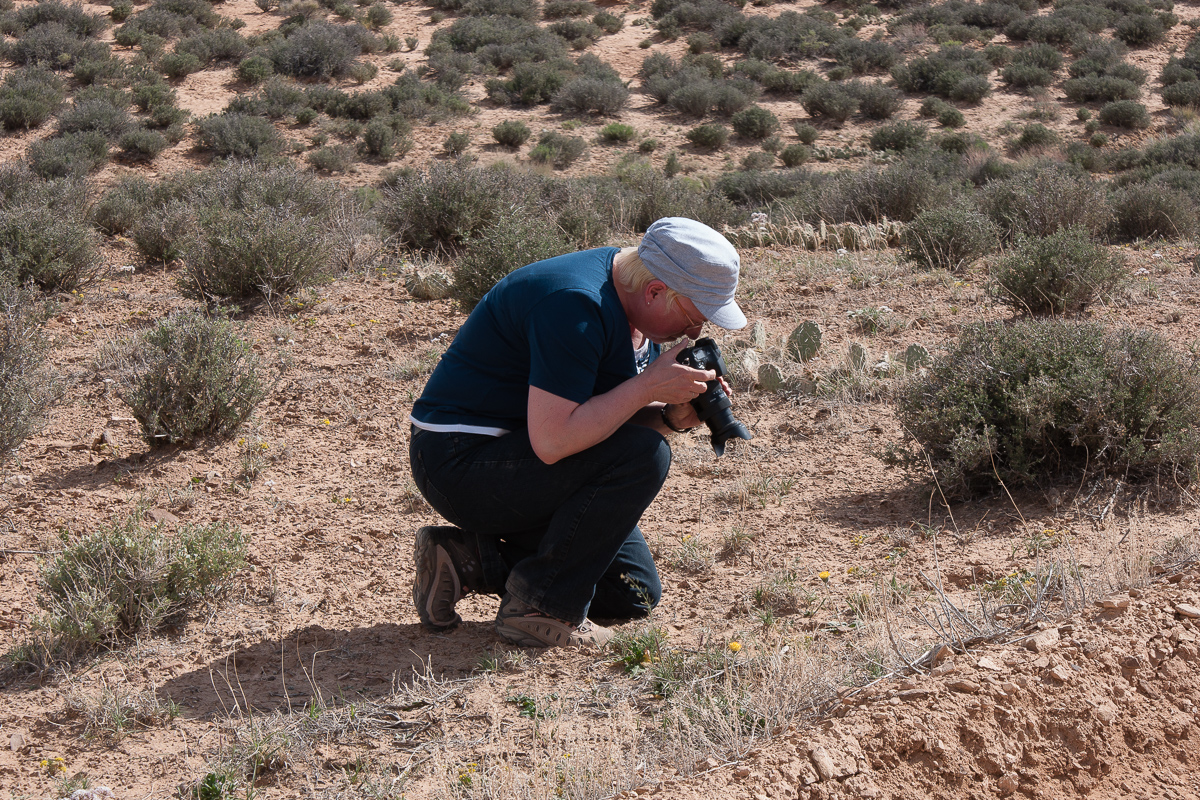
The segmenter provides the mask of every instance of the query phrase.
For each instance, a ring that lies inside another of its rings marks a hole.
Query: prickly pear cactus
[[[782,391],[785,387],[785,380],[782,372],[779,367],[774,364],[767,363],[761,365],[758,370],[758,382],[763,391],[773,393]]]
[[[798,326],[789,337],[787,347],[787,352],[792,359],[801,362],[806,362],[811,360],[816,356],[821,344],[822,336],[821,328],[816,322],[806,321]]]
[[[747,375],[757,375],[760,368],[760,358],[758,352],[754,350],[746,350],[741,356],[740,360],[743,373]]]
[[[930,355],[926,348],[918,344],[912,344],[905,350],[904,357],[905,368],[910,371],[929,364],[930,362]]]
[[[405,287],[413,298],[420,300],[431,300],[442,299],[449,296],[451,285],[450,277],[446,273],[439,270],[414,270],[405,277],[404,283]]]
[[[751,340],[753,347],[760,349],[765,348],[767,341],[765,327],[761,321],[756,321],[752,329]]]
[[[860,343],[853,343],[849,346],[848,357],[848,363],[851,369],[858,372],[865,371],[867,364],[867,354],[865,349]]]

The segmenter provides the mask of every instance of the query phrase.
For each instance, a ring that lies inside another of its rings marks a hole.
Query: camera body
[[[734,417],[731,408],[731,402],[718,380],[707,381],[705,392],[690,402],[699,419],[707,425],[711,433],[711,441],[714,451],[718,457],[723,454],[727,440],[731,438],[752,439],[752,435],[743,424]],[[716,342],[710,338],[700,338],[692,346],[681,351],[677,357],[677,362],[699,370],[715,370],[717,379],[729,373]]]

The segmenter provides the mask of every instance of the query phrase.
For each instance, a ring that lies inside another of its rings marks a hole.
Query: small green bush
[[[808,88],[801,97],[801,104],[811,116],[828,119],[840,125],[846,121],[858,109],[858,99],[846,88],[835,83],[821,83]]]
[[[96,132],[102,134],[108,141],[118,139],[134,127],[135,123],[124,105],[128,101],[124,96],[118,99],[98,97],[86,99],[77,94],[74,104],[63,109],[57,120],[57,128],[60,134],[74,134],[88,132]]]
[[[383,120],[372,120],[365,125],[361,134],[360,152],[367,157],[382,161],[388,161],[395,157],[399,150],[399,136],[391,123]]]
[[[4,466],[28,436],[40,430],[59,394],[53,374],[48,365],[49,344],[43,332],[43,325],[51,309],[31,291],[19,287],[8,275],[0,274],[0,466]]]
[[[1173,107],[1183,106],[1200,107],[1200,80],[1178,82],[1162,88],[1162,98],[1165,105]]]
[[[801,143],[807,145],[811,145],[816,141],[819,136],[819,130],[810,124],[803,122],[798,122],[794,124],[793,129]]]
[[[1098,299],[1107,298],[1125,279],[1123,260],[1117,255],[1112,255],[1084,231],[1077,228],[1063,228],[1047,237],[1018,239],[1015,247],[995,264],[992,270],[992,290],[997,299],[1019,311],[1034,315],[1056,315],[1081,312]]]
[[[948,205],[923,211],[906,227],[902,242],[902,254],[908,260],[926,269],[943,269],[953,272],[958,272],[979,258],[992,252],[999,246],[1000,230],[989,218],[968,202],[960,201]]]
[[[159,59],[158,67],[162,73],[172,80],[179,80],[202,69],[203,65],[195,55],[191,53],[172,52],[164,55]]]
[[[1151,120],[1147,109],[1140,103],[1130,100],[1122,100],[1108,103],[1101,108],[1097,117],[1102,124],[1131,129],[1143,129],[1150,126]]]
[[[779,155],[782,161],[786,167],[791,168],[800,166],[806,162],[810,156],[811,152],[808,147],[802,144],[792,144],[783,148]]]
[[[329,271],[332,249],[330,221],[324,217],[299,214],[285,207],[261,207],[238,209],[214,206],[203,209],[193,234],[184,247],[185,276],[180,280],[180,290],[186,296],[201,300],[263,298],[269,301],[293,294],[311,285]]]
[[[965,125],[965,118],[961,111],[946,103],[938,112],[936,117],[939,124],[947,128],[957,128]]]
[[[245,564],[246,542],[240,530],[220,521],[201,526],[182,524],[170,535],[159,525],[147,525],[138,512],[71,542],[40,570],[38,603],[46,612],[34,620],[33,631],[45,658],[74,658],[100,647],[113,647],[125,639],[153,632],[191,607],[221,595],[237,571]]]
[[[521,209],[508,209],[501,214],[475,238],[469,241],[463,254],[455,261],[453,269],[453,295],[466,310],[473,309],[492,286],[507,274],[524,265],[572,251],[574,247],[556,227],[543,217]]]
[[[779,119],[767,109],[757,106],[752,106],[733,115],[731,119],[731,124],[735,132],[740,136],[751,139],[760,140],[767,138],[780,129]]]
[[[655,152],[654,151],[658,148],[659,144],[658,140],[652,138],[648,138],[641,141],[638,146],[639,153],[648,154]]]
[[[519,148],[530,138],[531,134],[529,127],[519,120],[507,120],[496,125],[492,130],[493,137],[500,145],[512,148]]]
[[[1195,203],[1188,194],[1165,185],[1147,184],[1133,184],[1118,191],[1112,202],[1114,212],[1113,233],[1116,237],[1129,240],[1160,238],[1173,240],[1191,238],[1198,229],[1197,209]]]
[[[631,141],[636,135],[636,131],[633,126],[621,123],[610,123],[602,128],[599,132],[600,137],[606,141],[623,143]]]
[[[538,143],[529,153],[530,160],[536,163],[549,163],[560,169],[565,168],[582,156],[587,147],[587,143],[583,138],[564,135],[554,131],[546,131],[540,135]]]
[[[880,126],[871,134],[870,141],[871,150],[902,152],[911,148],[917,147],[924,143],[927,133],[925,126],[914,122],[901,121]]]
[[[714,123],[701,125],[689,130],[685,135],[688,140],[696,146],[708,149],[718,149],[727,143],[729,136],[729,130],[723,125]]]
[[[858,98],[859,109],[864,116],[876,120],[883,120],[891,118],[901,107],[903,102],[902,94],[895,88],[879,83],[863,83],[851,84],[850,89]]]
[[[166,137],[162,134],[156,131],[138,128],[123,134],[118,141],[118,147],[125,158],[132,161],[143,162],[153,161],[169,144]]]
[[[1079,227],[1095,235],[1107,229],[1111,219],[1107,194],[1103,186],[1085,175],[1078,175],[1063,169],[1048,168],[1019,174],[1009,179],[989,181],[980,198],[981,209],[1011,237],[1020,234],[1028,236],[1047,236],[1063,228]]]
[[[1107,76],[1088,75],[1064,81],[1062,88],[1068,99],[1074,102],[1106,102],[1120,100],[1136,100],[1142,92],[1137,84],[1127,79]]]
[[[1165,26],[1159,18],[1148,14],[1134,14],[1125,17],[1118,22],[1114,30],[1114,36],[1132,47],[1142,47],[1164,41],[1166,34]]]
[[[35,67],[26,67],[9,72],[0,86],[0,122],[6,130],[31,129],[39,126],[52,116],[62,103],[65,95],[65,88],[62,81],[50,71]]]
[[[1023,128],[1020,134],[1011,144],[1011,148],[1014,153],[1022,153],[1032,149],[1053,146],[1057,144],[1059,140],[1058,136],[1054,131],[1039,123],[1030,123]]]
[[[466,153],[470,146],[470,138],[469,134],[461,132],[455,132],[448,135],[443,144],[443,151],[454,158]]]
[[[1049,86],[1055,80],[1052,71],[1030,64],[1012,64],[1004,69],[1001,77],[1007,84],[1015,88],[1024,89]]]
[[[618,33],[624,27],[624,18],[603,10],[596,13],[592,18],[592,23],[609,35]]]
[[[310,77],[322,80],[344,77],[349,74],[351,66],[362,51],[360,41],[348,27],[322,22],[309,22],[296,29],[285,38],[274,39],[268,47],[267,56],[273,63],[276,72],[294,77]]]
[[[307,153],[305,159],[312,169],[321,172],[340,173],[348,171],[354,163],[355,157],[355,149],[349,145],[343,144],[321,146]]]
[[[88,131],[39,140],[29,146],[28,155],[31,167],[35,174],[44,179],[71,177],[82,177],[104,165],[108,160],[108,140],[102,132]]]
[[[184,311],[165,317],[142,335],[108,346],[101,358],[117,387],[120,396],[140,424],[144,441],[153,446],[192,442],[207,435],[226,439],[235,433],[269,391],[262,379],[267,373],[253,349],[252,343],[240,335],[238,325],[220,316],[208,316],[196,311]]]
[[[997,487],[997,478],[1009,487],[1043,485],[1068,477],[1076,485],[1082,472],[1104,472],[1129,480],[1154,478],[1169,486],[1196,481],[1200,434],[1194,422],[1200,412],[1200,389],[1194,367],[1178,356],[1161,336],[1153,332],[1123,328],[1109,331],[1101,324],[1029,319],[1012,324],[996,323],[969,326],[932,365],[927,374],[902,386],[897,399],[897,419],[919,447],[904,447],[894,452],[891,460],[927,477],[930,458],[941,489],[954,496]]]
[[[766,170],[773,167],[776,159],[775,155],[769,152],[761,151],[753,151],[744,155],[741,160],[740,165],[742,170],[754,172]]]
[[[212,151],[219,157],[250,158],[272,154],[278,150],[282,143],[278,133],[270,121],[257,116],[237,113],[214,114],[200,120],[197,124],[197,139],[199,147]]]
[[[593,113],[605,116],[617,114],[626,106],[630,92],[621,82],[588,76],[581,76],[567,83],[554,96],[551,102],[551,108],[557,112],[583,114]]]
[[[569,17],[585,16],[595,13],[595,6],[585,0],[547,0],[543,8],[543,18],[548,19],[558,19]]]
[[[271,60],[259,55],[253,55],[241,61],[237,68],[237,76],[240,81],[250,85],[257,85],[269,79],[274,73],[274,68]]]

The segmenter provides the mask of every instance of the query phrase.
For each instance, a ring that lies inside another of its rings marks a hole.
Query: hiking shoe
[[[435,630],[443,630],[456,627],[462,619],[455,611],[455,605],[462,597],[482,585],[482,567],[475,535],[454,527],[442,526],[426,526],[418,530],[415,539],[414,558],[416,573],[413,584],[413,600],[421,622],[425,627]]]
[[[521,647],[558,647],[573,646],[602,648],[612,637],[612,632],[607,628],[596,625],[586,618],[578,627],[546,615],[510,594],[505,595],[497,616],[495,625],[498,636]]]

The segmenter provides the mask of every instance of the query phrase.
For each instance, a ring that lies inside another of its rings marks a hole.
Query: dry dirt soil
[[[246,329],[264,360],[286,355],[291,366],[240,437],[267,454],[250,478],[246,443],[214,442],[190,449],[150,449],[94,361],[102,346],[188,304],[174,289],[179,267],[146,269],[132,244],[117,238],[106,246],[107,275],[80,295],[63,297],[46,329],[71,390],[44,430],[27,441],[0,486],[0,649],[19,644],[37,613],[39,567],[69,539],[141,509],[163,525],[228,520],[249,536],[249,562],[225,597],[171,629],[62,670],[11,680],[0,692],[0,793],[8,797],[55,797],[86,782],[119,798],[200,797],[897,797],[1199,797],[1200,574],[1192,558],[1200,517],[1194,504],[1158,506],[1155,489],[1100,481],[946,504],[926,479],[884,467],[878,454],[903,435],[886,398],[894,379],[861,377],[860,390],[814,396],[767,393],[741,374],[735,411],[755,435],[717,459],[700,433],[675,437],[673,473],[642,525],[658,557],[666,592],[652,622],[621,627],[628,636],[663,631],[667,645],[631,671],[612,654],[511,649],[492,633],[497,598],[469,597],[459,605],[465,624],[441,636],[422,631],[410,601],[413,532],[438,520],[414,491],[406,458],[409,407],[464,317],[450,301],[416,301],[405,291],[398,264],[324,285],[307,303],[246,314]],[[742,306],[761,333],[718,334],[738,365],[747,350],[774,361],[798,321],[817,320],[826,334],[812,371],[825,376],[843,367],[851,343],[863,344],[874,362],[915,342],[934,350],[967,323],[1010,316],[987,296],[983,267],[962,276],[915,274],[891,250],[836,254],[771,246],[743,248]],[[1193,243],[1124,247],[1134,288],[1093,317],[1157,331],[1184,350],[1200,337]],[[685,150],[682,122],[652,111],[637,91],[622,119],[680,149],[690,169],[719,170],[723,158]],[[183,106],[197,113],[221,109],[237,86],[220,71],[194,74],[179,87]],[[1065,596],[1045,600],[1036,624],[1018,603],[984,624],[979,604],[996,609],[1052,570],[1067,576]],[[483,107],[468,120],[481,162],[512,157],[482,144],[495,121],[521,115],[542,127],[562,124],[554,114]],[[595,49],[632,79],[649,29],[629,24]],[[968,129],[991,138],[1026,100],[1001,92],[968,112]],[[429,8],[399,3],[390,31],[430,40]],[[418,144],[403,163],[419,166],[437,158],[449,124],[417,131]],[[280,21],[243,0],[219,7],[255,32]],[[182,146],[158,159],[155,172],[197,168],[204,160]],[[854,326],[849,312],[880,308],[887,325],[871,335]],[[621,153],[595,144],[576,173],[603,170]],[[224,770],[239,777],[237,792],[188,788]],[[1160,49],[1135,55],[1155,75],[1168,54]],[[856,143],[864,133],[852,125],[821,137]],[[804,115],[796,103],[774,107],[786,122]],[[0,143],[11,158],[28,142],[11,136]],[[1060,130],[1082,137],[1072,113],[1063,113]],[[646,6],[632,5],[626,21],[647,17]],[[656,680],[670,663],[677,684]],[[344,180],[366,184],[373,167]],[[129,168],[110,165],[100,183]],[[1171,123],[1150,101],[1160,129]],[[421,50],[400,56],[419,65]]]

